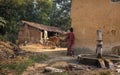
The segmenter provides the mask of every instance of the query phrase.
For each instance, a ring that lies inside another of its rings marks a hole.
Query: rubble
[[[115,62],[115,67],[116,67],[115,71],[118,73],[120,73],[120,62],[116,63]]]
[[[70,63],[69,63],[67,67],[66,65],[66,69],[67,71],[72,70],[70,71],[75,70],[84,70],[89,71],[90,69],[90,67],[88,66],[81,65]]]
[[[116,69],[117,72],[120,73],[120,69]]]
[[[14,58],[22,53],[22,50],[16,45],[10,42],[6,41],[1,41],[0,39],[0,61],[2,61],[4,59],[10,59]]]

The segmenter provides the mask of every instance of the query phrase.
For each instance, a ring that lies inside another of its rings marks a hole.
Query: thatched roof
[[[37,28],[41,30],[44,30],[52,32],[64,33],[64,31],[57,27],[49,26],[45,26],[47,25],[40,24],[33,22],[25,21],[21,21],[22,24],[26,24],[33,27]]]

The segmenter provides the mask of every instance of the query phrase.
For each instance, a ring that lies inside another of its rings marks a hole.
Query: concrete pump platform
[[[103,68],[109,68],[113,69],[114,67],[114,63],[120,62],[120,56],[116,55],[102,55],[102,58],[97,58],[97,55],[93,54],[81,54],[79,55],[78,55],[77,59],[79,63],[87,65],[92,65]]]

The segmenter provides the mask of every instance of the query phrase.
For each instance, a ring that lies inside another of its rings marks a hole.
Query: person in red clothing
[[[70,56],[74,56],[74,52],[73,48],[75,37],[73,32],[73,28],[68,29],[71,31],[69,32],[67,38],[68,42],[67,55]]]

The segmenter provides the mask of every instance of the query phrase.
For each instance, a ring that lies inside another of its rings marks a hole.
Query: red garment
[[[75,33],[72,32],[68,33],[68,46],[67,55],[74,55],[74,52],[72,48],[74,43],[75,37],[74,38],[74,34]]]
[[[74,34],[75,33],[71,32],[69,33],[68,34],[68,40],[70,41],[74,41]]]

